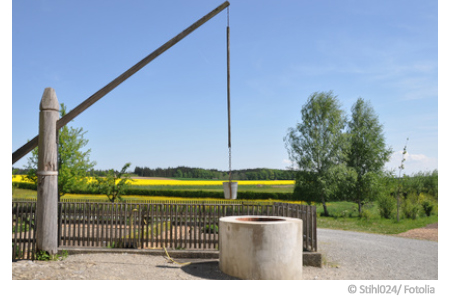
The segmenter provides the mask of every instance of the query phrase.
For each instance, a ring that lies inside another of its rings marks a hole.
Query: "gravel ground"
[[[362,280],[366,279],[373,280],[438,280],[438,242],[411,239],[407,238],[327,229],[318,229],[319,251],[323,255],[325,264],[322,268],[308,267],[303,267],[303,279],[336,280]],[[188,265],[181,265],[173,263],[161,256],[129,254],[79,254],[70,256],[62,261],[43,262],[39,261],[18,261],[12,263],[12,279],[53,279],[86,280],[118,279],[141,280],[196,280],[207,279],[220,280],[235,279],[219,271],[217,259],[202,260],[198,259],[174,259],[178,262],[192,262]]]
[[[304,279],[311,279],[388,280],[438,280],[438,242],[420,240],[376,234],[372,234],[328,229],[318,229],[319,251],[325,259],[325,266],[321,269],[304,268]]]

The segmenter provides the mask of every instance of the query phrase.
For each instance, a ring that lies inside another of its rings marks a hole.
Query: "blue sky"
[[[312,93],[332,90],[338,97],[348,115],[358,96],[370,101],[384,127],[386,141],[395,152],[386,168],[395,169],[400,163],[402,150],[408,137],[408,153],[404,172],[408,174],[438,169],[438,1],[354,1],[350,0],[332,1],[231,1],[230,7],[231,53],[232,166],[236,169],[264,167],[282,169],[290,166],[283,140],[288,128],[301,121],[300,110]],[[83,1],[32,0],[12,2],[12,152],[38,134],[39,102],[45,87],[54,87],[59,101],[71,110],[123,72],[224,1]],[[97,169],[120,168],[128,161],[134,166],[165,167],[189,166],[224,170],[228,169],[226,82],[226,11],[223,11],[152,62],[75,119],[69,126],[84,128]],[[16,163],[14,167],[23,167],[27,162],[27,156]]]

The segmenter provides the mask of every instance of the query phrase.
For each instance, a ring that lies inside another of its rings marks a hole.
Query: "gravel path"
[[[319,251],[324,256],[326,266],[321,269],[304,268],[304,279],[330,279],[385,280],[438,280],[438,242],[419,240],[392,236],[326,229],[318,229]]]
[[[318,229],[319,251],[323,255],[325,263],[323,268],[303,267],[303,279],[337,280],[348,279],[393,280],[438,280],[438,243],[436,242],[373,234],[324,229]],[[130,254],[79,254],[70,256],[62,261],[43,262],[39,261],[20,261],[12,263],[12,279],[53,279],[90,280],[103,279],[161,280],[235,279],[219,271],[218,260],[212,260],[174,259],[178,262],[191,262],[191,264],[183,266],[171,262],[161,256],[157,256]]]

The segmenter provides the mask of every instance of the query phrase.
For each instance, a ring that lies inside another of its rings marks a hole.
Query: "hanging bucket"
[[[230,191],[229,182],[223,182],[224,196],[225,199],[237,199],[238,182],[231,182],[231,198],[230,195]]]

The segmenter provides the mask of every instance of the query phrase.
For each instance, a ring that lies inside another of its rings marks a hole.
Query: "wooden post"
[[[37,175],[38,179],[37,192],[37,249],[52,254],[56,254],[58,245],[57,237],[58,229],[57,219],[58,191],[57,149],[57,134],[56,123],[59,118],[59,105],[54,88],[46,88],[43,94],[40,105],[39,128],[38,159],[38,166]]]

